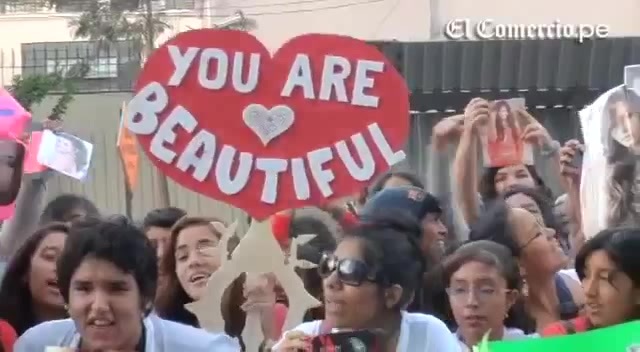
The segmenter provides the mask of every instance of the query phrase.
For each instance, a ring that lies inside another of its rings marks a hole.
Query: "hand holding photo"
[[[48,167],[61,173],[79,180],[84,180],[87,175],[91,160],[93,148],[92,144],[72,135],[65,133],[60,133],[56,134],[48,130],[43,132],[39,150],[37,156],[38,162]]]
[[[529,165],[533,164],[533,155],[531,146],[523,140],[523,132],[528,122],[521,118],[519,112],[524,110],[526,101],[522,98],[513,98],[515,99],[493,101],[491,105],[489,124],[483,131],[480,136],[482,144],[484,164],[487,167],[499,167],[523,163]]]

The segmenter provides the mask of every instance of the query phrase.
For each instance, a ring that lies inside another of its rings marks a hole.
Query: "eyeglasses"
[[[543,237],[550,241],[558,241],[558,237],[552,229],[541,227],[538,232],[528,240],[521,246],[520,246],[519,250],[523,250],[528,246],[534,241],[539,238]]]
[[[484,303],[494,298],[502,293],[507,293],[513,291],[508,289],[497,289],[494,287],[486,286],[484,287],[450,287],[446,289],[446,291],[451,299],[460,302],[467,302],[472,292],[478,303]]]
[[[355,286],[360,286],[364,281],[375,282],[379,282],[381,278],[379,274],[363,261],[355,259],[349,259],[347,258],[339,259],[333,255],[325,253],[321,259],[318,268],[319,275],[324,279],[328,278],[334,271],[336,272],[339,280],[346,285]]]
[[[177,249],[175,253],[175,257],[177,261],[182,261],[187,259],[191,252],[197,253],[199,255],[203,257],[215,257],[218,253],[218,248],[216,244],[210,243],[198,243],[194,249],[195,250],[190,250],[186,248],[181,248]]]

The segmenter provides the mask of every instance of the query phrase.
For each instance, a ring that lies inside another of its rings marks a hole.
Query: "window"
[[[45,2],[35,0],[0,0],[0,14],[14,14],[35,13],[49,12]]]
[[[97,43],[88,41],[80,42],[62,42],[32,43],[22,44],[22,75],[59,73],[75,80],[77,88],[81,91],[130,91],[141,66],[141,50],[132,41],[122,41],[114,43],[107,48],[99,48]]]
[[[154,11],[171,10],[195,10],[195,0],[152,0],[152,7]],[[94,0],[67,0],[56,5],[56,11],[62,13],[74,13],[86,11],[90,9],[92,5],[95,5]],[[143,10],[145,7],[145,1],[139,0],[99,0],[111,6],[112,9],[117,10],[132,11]],[[27,0],[31,2],[35,0]]]
[[[72,75],[76,72],[86,71],[81,78],[88,79],[117,78],[118,76],[118,57],[108,57],[106,58],[89,59],[71,58],[61,60],[49,59],[46,62],[46,73],[59,73],[63,75]]]

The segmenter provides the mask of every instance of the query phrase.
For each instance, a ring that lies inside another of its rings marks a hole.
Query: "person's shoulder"
[[[75,325],[71,319],[63,319],[44,322],[29,329],[18,338],[15,344],[14,351],[17,352],[25,352],[29,351],[42,350],[47,346],[65,346],[65,343],[70,342],[76,332]]]
[[[223,332],[219,333],[213,333],[187,325],[167,320],[157,317],[153,317],[152,320],[155,326],[161,326],[162,332],[164,336],[163,340],[167,344],[164,347],[166,351],[178,351],[180,350],[198,352],[220,351],[223,352],[236,352],[240,351],[240,345],[237,339],[232,338]]]
[[[406,329],[406,331],[401,331],[401,335],[407,336],[406,349],[411,351],[438,352],[460,352],[460,344],[448,328],[445,323],[436,317],[431,315],[420,313],[413,313],[403,312],[402,319],[402,329]]]
[[[415,325],[423,325],[427,329],[432,330],[445,331],[450,332],[446,325],[443,321],[432,315],[421,313],[415,313],[403,312],[402,316],[402,320],[408,324]]]
[[[310,336],[320,335],[321,326],[323,321],[321,320],[313,320],[315,321],[304,322],[293,328],[292,331],[298,331]]]

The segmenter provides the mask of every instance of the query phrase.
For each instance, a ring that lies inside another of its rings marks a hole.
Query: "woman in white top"
[[[367,219],[342,239],[334,253],[325,255],[318,268],[323,281],[323,291],[325,307],[325,320],[303,323],[291,331],[286,332],[281,340],[273,347],[273,351],[309,351],[312,337],[329,333],[332,329],[373,330],[380,332],[380,343],[383,351],[411,352],[457,352],[461,348],[443,322],[430,315],[404,312],[403,308],[410,302],[425,270],[423,256],[417,241],[421,234],[420,224],[400,213],[392,214],[377,214]]]
[[[470,351],[472,347],[478,344],[487,332],[490,340],[501,340],[525,338],[524,332],[515,325],[524,320],[526,314],[522,308],[520,296],[521,280],[518,266],[509,249],[502,245],[491,241],[481,240],[461,245],[444,263],[444,278],[452,312],[458,329],[455,334],[463,351]],[[513,307],[518,303],[520,307]]]

